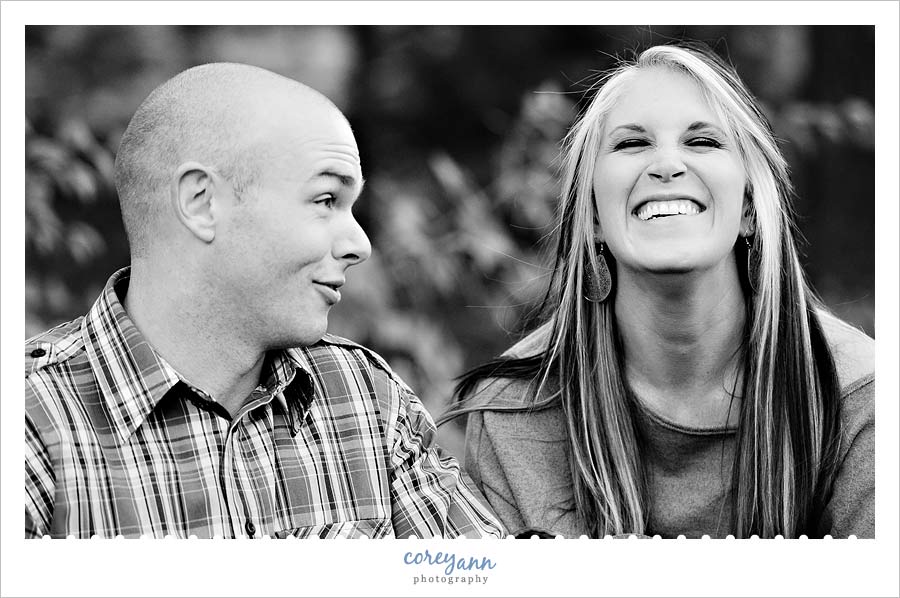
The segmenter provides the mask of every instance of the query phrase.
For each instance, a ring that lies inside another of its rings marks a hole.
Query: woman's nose
[[[662,149],[655,154],[653,162],[648,166],[647,173],[651,179],[660,182],[666,182],[683,175],[686,171],[686,167],[677,151],[673,149],[668,150]]]

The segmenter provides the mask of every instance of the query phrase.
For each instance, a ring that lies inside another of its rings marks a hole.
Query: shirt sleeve
[[[388,445],[391,449],[392,473],[391,479],[392,519],[396,536],[400,538],[415,537],[502,537],[505,533],[502,525],[478,495],[455,459],[444,452],[435,442],[436,425],[417,396],[396,384],[390,383],[391,392],[395,394],[396,411],[390,419],[394,423],[388,431]]]
[[[847,395],[843,402],[842,460],[835,478],[831,500],[826,507],[823,524],[824,532],[835,538],[845,538],[851,535],[861,538],[875,538],[875,457],[874,380],[870,379]]]
[[[502,465],[485,430],[483,413],[477,411],[469,414],[466,429],[466,447],[465,466],[477,486],[508,530],[514,533],[524,528],[525,523],[517,505]]]
[[[36,428],[30,418],[26,414],[25,427],[25,538],[40,538],[49,533],[51,519],[53,508],[53,498],[55,487],[55,479],[47,450]]]

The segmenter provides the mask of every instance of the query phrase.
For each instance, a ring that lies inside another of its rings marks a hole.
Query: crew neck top
[[[468,417],[465,467],[511,534],[528,530],[569,537],[587,535],[575,516],[569,446],[564,412],[558,403],[536,409],[531,407],[529,381],[494,377],[482,383],[472,401],[480,407]],[[730,533],[733,504],[731,477],[738,428],[731,426],[692,427],[672,421],[641,403],[637,418],[648,481],[650,514],[647,535],[724,538]],[[841,435],[838,470],[830,499],[817,527],[818,536],[873,538],[875,533],[874,493],[875,407],[874,378],[874,340],[830,315],[821,319],[835,360],[841,391]],[[506,353],[518,357],[530,355],[545,346],[539,330]]]

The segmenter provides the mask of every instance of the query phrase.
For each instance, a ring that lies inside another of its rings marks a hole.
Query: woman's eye
[[[642,147],[648,145],[648,141],[641,139],[627,139],[617,143],[614,147],[615,150],[629,149],[631,148]]]
[[[719,148],[723,145],[715,139],[707,137],[696,137],[698,138],[693,138],[688,141],[688,146],[702,147]]]

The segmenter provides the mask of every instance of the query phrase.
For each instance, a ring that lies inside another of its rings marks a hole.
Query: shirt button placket
[[[240,479],[234,463],[235,455],[240,453],[235,446],[238,439],[238,428],[254,407],[253,401],[256,391],[251,394],[249,404],[239,411],[234,418],[230,427],[228,436],[227,449],[230,459],[228,474],[232,476],[233,487],[243,498],[232,497],[235,512],[239,503],[244,506],[240,518],[245,518],[244,531],[248,539],[254,538],[256,531],[255,524],[251,521],[246,502],[254,499],[251,489],[244,486],[250,481]],[[235,526],[239,525],[238,512],[231,515]],[[246,496],[249,490],[250,496]]]
[[[225,505],[228,512],[228,518],[231,523],[232,533],[232,537],[237,537],[240,535],[239,530],[239,522],[242,517],[237,509],[239,502],[238,498],[233,493],[239,490],[235,486],[239,483],[234,474],[234,464],[233,445],[235,436],[234,431],[234,427],[232,424],[227,432],[223,448],[224,450],[221,463],[220,472],[223,482],[223,496],[225,500]]]

